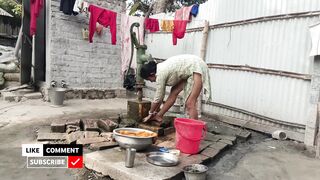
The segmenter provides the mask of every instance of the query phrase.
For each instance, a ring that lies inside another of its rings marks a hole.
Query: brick
[[[212,158],[216,156],[218,154],[219,154],[220,151],[216,149],[208,147],[209,148],[204,149],[201,153],[201,154]]]
[[[100,129],[98,128],[97,121],[99,120],[95,119],[83,119],[85,120],[81,120],[81,121],[83,125],[83,130],[86,131],[99,131],[100,133]]]
[[[158,136],[163,136],[164,134],[164,128],[162,127],[152,125],[141,123],[138,125],[139,128],[149,130],[154,132],[158,134]]]
[[[71,125],[67,125],[66,128],[66,133],[68,133],[68,134],[72,132],[79,131],[80,131],[80,127],[78,126]]]
[[[77,144],[81,144],[85,145],[88,144],[97,143],[101,142],[108,141],[106,138],[102,137],[94,137],[92,138],[82,138],[78,140],[77,139]]]
[[[110,141],[108,142],[102,142],[90,144],[89,149],[94,150],[102,150],[115,147],[119,145],[118,144],[117,142]]]
[[[66,133],[38,133],[38,135],[37,140],[40,141],[44,141],[59,140],[65,140],[66,138]]]
[[[108,140],[112,140],[113,138],[113,133],[111,132],[103,132],[99,135],[102,137],[104,137],[108,139]]]
[[[201,141],[199,149],[199,152],[203,151],[203,150],[213,144],[214,143],[210,141],[206,141],[205,140]]]
[[[5,101],[11,102],[15,101],[16,96],[17,97],[14,93],[10,92],[1,92],[2,99]]]
[[[209,141],[216,142],[220,140],[222,138],[218,136],[216,136],[216,135],[209,132],[208,133],[207,131],[206,136],[204,140]]]
[[[67,135],[66,136],[66,142],[69,144],[74,142],[82,138],[84,138],[84,132],[82,131],[75,131],[77,132],[73,132]]]
[[[99,132],[95,131],[86,131],[85,130],[84,135],[85,138],[89,138],[98,137],[99,136]]]
[[[119,125],[111,120],[107,119],[101,119],[97,121],[97,123],[98,127],[106,132],[111,132]]]
[[[221,151],[225,149],[228,145],[222,142],[218,142],[214,143],[208,147],[218,150],[220,150]]]
[[[60,120],[54,120],[51,124],[51,131],[53,132],[57,132],[62,133],[66,131],[66,124],[65,126],[66,120],[62,120],[58,119]]]
[[[228,145],[232,145],[235,144],[231,141],[226,139],[222,139],[218,141],[224,143]]]
[[[237,141],[236,140],[236,136],[220,135],[216,135],[218,138],[223,139],[229,140],[233,142]]]
[[[67,127],[69,125],[80,126],[80,121],[82,120],[78,119],[68,119],[66,123]]]

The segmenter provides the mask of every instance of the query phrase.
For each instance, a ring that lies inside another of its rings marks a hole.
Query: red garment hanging
[[[158,19],[148,18],[146,18],[145,21],[145,28],[149,30],[151,33],[156,32],[160,30],[159,27],[159,23]]]
[[[184,37],[186,30],[186,28],[188,21],[184,20],[174,20],[174,28],[172,33],[173,41],[173,45],[176,45],[177,43],[177,39],[182,39]]]
[[[30,33],[29,31],[30,35],[31,36],[35,35],[37,26],[37,17],[38,17],[43,6],[43,0],[31,0],[30,3]]]
[[[94,5],[90,5],[88,9],[89,13],[90,11],[89,30],[89,42],[92,43],[93,41],[93,36],[96,30],[96,24],[97,22],[103,26],[106,27],[110,26],[111,40],[112,44],[115,45],[116,43],[116,21],[117,13]]]

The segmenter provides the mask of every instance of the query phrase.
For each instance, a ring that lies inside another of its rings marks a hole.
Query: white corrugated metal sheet
[[[309,107],[309,97],[310,81],[300,80],[278,76],[253,73],[251,73],[240,71],[233,71],[218,69],[212,70],[211,68],[210,73],[212,88],[212,93],[213,101],[222,104],[241,109],[271,118],[298,124],[305,124],[306,116]]]
[[[206,58],[206,63],[237,65],[250,65],[248,66],[307,74],[312,74],[313,60],[309,57],[309,53],[311,46],[311,41],[308,27],[320,20],[319,16],[294,18],[261,22],[214,29],[209,32],[208,46]],[[210,69],[212,89],[213,102],[219,103],[281,121],[305,125],[311,105],[309,101],[310,95],[310,81],[279,76],[240,71],[216,69]],[[200,6],[199,15],[188,27],[195,27],[202,26],[203,22],[198,20],[206,19],[210,20],[210,24],[229,22],[243,20],[265,16],[311,11],[320,11],[320,0],[246,0],[210,0]],[[172,34],[148,34],[146,38],[147,51],[155,57],[164,59],[174,55],[185,53],[199,55],[200,51],[202,36],[202,32],[187,33],[184,39],[178,41],[177,47],[172,45]],[[237,117],[238,112],[230,110],[221,114]]]
[[[320,0],[208,0],[207,2],[200,6],[199,13],[196,19],[206,19],[210,21],[210,24],[215,24],[236,21],[255,18],[266,16],[295,13],[302,12],[312,11],[316,11],[320,10]]]
[[[308,28],[320,20],[319,16],[316,17],[306,18],[301,18],[282,20],[270,21],[239,26],[235,26],[215,29],[210,32],[206,62],[211,63],[239,65],[246,65],[263,68],[281,70],[299,73],[310,73],[312,60],[308,57],[311,49],[311,40]]]

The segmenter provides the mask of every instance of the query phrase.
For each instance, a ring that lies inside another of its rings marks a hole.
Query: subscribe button
[[[22,144],[22,156],[27,156],[27,167],[30,168],[83,168],[83,146],[75,144]]]

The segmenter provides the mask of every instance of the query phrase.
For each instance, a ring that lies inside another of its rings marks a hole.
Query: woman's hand
[[[143,122],[145,123],[151,120],[154,116],[154,114],[149,114],[147,117],[143,118]]]
[[[159,122],[162,122],[163,121],[163,117],[162,117],[157,114],[155,115],[150,119],[155,120]]]

